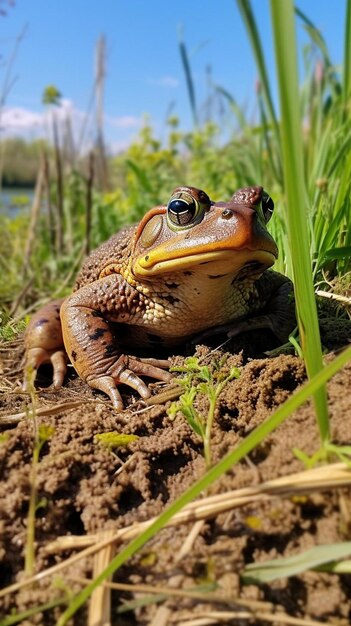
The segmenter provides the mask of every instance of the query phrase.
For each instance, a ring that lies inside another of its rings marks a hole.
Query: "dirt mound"
[[[145,407],[128,391],[129,408],[119,413],[112,410],[107,399],[91,390],[72,374],[61,391],[40,389],[37,422],[53,429],[41,450],[36,479],[38,508],[36,516],[36,569],[42,570],[68,557],[72,550],[48,552],[46,546],[59,537],[73,535],[79,540],[91,534],[117,530],[155,516],[205,472],[202,443],[179,412],[173,420],[167,414],[168,403]],[[115,581],[181,588],[194,588],[201,584],[217,586],[233,597],[271,602],[290,615],[346,626],[351,620],[351,577],[311,572],[267,585],[243,585],[239,575],[246,563],[299,553],[315,545],[350,539],[350,493],[345,489],[293,499],[281,498],[243,506],[204,522],[165,529],[118,572]],[[211,441],[213,462],[220,459],[278,407],[305,379],[304,366],[298,358],[287,355],[246,361],[245,350],[239,355],[228,354],[226,365],[241,367],[241,377],[228,383],[219,399]],[[25,416],[14,426],[4,425],[0,451],[0,522],[1,588],[23,577],[33,451],[33,420]],[[253,485],[304,469],[291,448],[296,447],[311,455],[320,445],[312,404],[305,404],[246,459],[231,470],[214,485],[210,495]],[[152,602],[120,616],[117,611],[133,594],[113,591],[112,624],[157,624],[167,614],[166,623],[186,623],[188,619],[230,609],[192,600],[168,599],[164,607]],[[351,364],[335,376],[328,386],[333,439],[339,443],[351,444]],[[1,405],[1,418],[21,412],[28,398],[18,391],[22,342],[2,347],[3,379]],[[26,588],[0,599],[0,613],[8,615],[11,610],[20,611],[58,596],[50,578],[33,588]],[[79,578],[92,576],[93,559],[87,559],[59,575],[72,591],[81,587]],[[127,446],[112,450],[102,444],[95,435],[112,431],[137,435],[136,439]],[[25,620],[24,624],[54,624],[63,609],[58,607]],[[197,350],[204,363],[212,358],[207,347]],[[75,617],[74,624],[88,623],[85,611]],[[192,532],[193,537],[184,555],[181,548]],[[266,623],[257,614],[255,623]],[[160,392],[160,385],[153,384],[154,392]],[[63,407],[51,411],[58,403]]]

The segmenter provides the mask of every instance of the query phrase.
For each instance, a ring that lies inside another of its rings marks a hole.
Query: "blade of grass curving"
[[[351,555],[351,542],[345,542],[343,543],[336,543],[316,546],[308,550],[290,557],[271,560],[260,563],[251,563],[246,567],[242,576],[244,582],[249,584],[253,582],[266,583],[278,579],[293,576],[306,571]]]
[[[326,174],[327,179],[330,179],[335,172],[339,164],[344,162],[345,157],[349,154],[351,146],[351,136],[347,133],[345,141],[342,140],[342,133],[340,139],[337,150],[335,150],[335,156],[330,165]]]
[[[323,57],[324,62],[326,66],[331,66],[331,63],[329,55],[327,46],[325,40],[320,31],[306,15],[297,7],[295,7],[295,11],[296,15],[300,18],[304,27],[308,33],[311,39],[314,43],[319,49]]]
[[[350,152],[351,140],[347,122],[340,124],[338,117],[335,122],[339,125],[336,133],[334,124],[329,124],[325,130],[319,146],[316,164],[310,175],[310,196],[314,207],[313,216],[313,233],[314,237],[313,248],[316,263],[314,271],[318,272],[323,265],[325,254],[329,249],[348,245],[347,237],[350,231],[348,227],[349,219],[349,174],[351,163],[351,156]],[[319,179],[326,182],[326,188],[316,186],[313,194],[313,184]]]
[[[351,257],[351,246],[341,246],[343,247],[336,248],[332,248],[326,251],[323,258],[322,257],[320,265],[323,266],[323,261],[342,259],[350,259]]]
[[[195,128],[198,127],[198,120],[195,91],[189,59],[186,47],[182,35],[182,30],[180,30],[179,37],[179,47],[181,58],[182,63],[185,75],[190,105],[194,124]]]
[[[330,250],[334,250],[340,246],[336,245],[339,243],[339,236],[342,231],[342,216],[339,211],[334,217],[328,218],[331,220],[328,226],[328,222],[325,224],[318,242],[318,251],[315,272],[319,271],[322,266],[325,259],[328,258],[328,254]],[[323,228],[322,218],[326,221],[324,215],[320,220]]]
[[[334,213],[336,216],[342,214],[342,209],[349,198],[350,194],[350,182],[351,160],[351,151],[345,157],[342,169],[340,173],[340,180],[337,194],[335,202]],[[346,225],[346,228],[349,228],[349,215]]]
[[[321,263],[330,249],[334,248],[339,248],[347,246],[347,234],[349,231],[349,217],[350,211],[349,188],[349,174],[351,166],[351,153],[349,153],[344,161],[340,174],[337,192],[332,206],[333,213],[329,217],[325,224],[323,232],[323,238],[321,238],[318,250],[318,266],[321,267]]]
[[[259,34],[252,9],[250,2],[250,0],[237,0],[237,4],[245,25],[250,40],[260,79],[262,92],[269,114],[271,123],[273,127],[278,147],[280,141],[279,130],[272,97],[262,46]]]
[[[258,97],[258,103],[261,120],[262,134],[267,152],[268,160],[271,169],[273,174],[277,181],[282,185],[283,183],[283,175],[281,167],[281,162],[280,158],[276,159],[277,155],[279,155],[279,151],[273,149],[272,145],[272,141],[269,124],[267,119],[265,110],[262,99],[262,96],[259,92]]]
[[[351,90],[351,0],[347,0],[346,14],[345,27],[345,40],[344,53],[343,76],[343,86],[344,114],[348,114],[346,108],[350,106]]]
[[[315,297],[311,269],[310,248],[307,212],[307,195],[304,179],[302,135],[299,108],[295,105],[299,100],[297,58],[294,16],[294,6],[292,0],[271,0],[271,11],[274,36],[281,111],[281,125],[284,177],[287,195],[287,220],[288,236],[291,249],[300,339],[309,378],[315,376],[323,367],[322,354]],[[319,428],[322,442],[328,441],[329,435],[329,423],[325,388],[322,387],[315,392],[314,400]]]
[[[25,619],[27,624],[29,623],[27,619],[37,614],[37,613],[41,613],[56,607],[62,604],[67,603],[67,597],[61,599],[55,599],[41,605],[37,605],[20,613],[15,613],[6,617],[0,620],[0,626],[13,626],[16,624],[24,623]]]
[[[139,550],[144,544],[163,528],[166,523],[180,510],[187,504],[199,496],[201,492],[205,491],[221,476],[262,442],[265,437],[273,431],[295,410],[302,404],[334,375],[351,357],[351,347],[339,355],[297,391],[264,422],[248,435],[243,442],[223,458],[164,511],[146,530],[133,540],[119,552],[101,574],[91,583],[81,590],[72,600],[70,604],[58,621],[57,626],[65,626],[69,620],[75,613],[88,599],[93,591]]]
[[[340,84],[338,76],[334,70],[328,51],[328,49],[325,40],[320,31],[306,15],[299,9],[295,8],[296,15],[300,18],[305,29],[309,35],[312,41],[317,47],[322,55],[324,66],[324,73],[328,75],[330,85],[336,95],[340,92]]]
[[[238,104],[232,95],[224,88],[219,85],[214,85],[214,90],[218,93],[223,96],[225,100],[229,103],[230,107],[238,121],[239,126],[242,131],[246,130],[249,126],[242,109]]]

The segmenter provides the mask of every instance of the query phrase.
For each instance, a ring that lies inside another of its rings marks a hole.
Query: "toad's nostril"
[[[228,209],[224,209],[221,215],[223,219],[229,219],[233,217],[234,213],[232,210]]]

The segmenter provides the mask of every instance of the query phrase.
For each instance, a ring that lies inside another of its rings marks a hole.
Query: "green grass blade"
[[[340,369],[351,359],[351,347],[349,347],[291,396],[275,413],[248,435],[241,444],[224,457],[162,513],[146,530],[133,540],[118,553],[104,570],[72,600],[69,606],[58,621],[57,626],[65,626],[69,620],[75,613],[88,599],[95,589],[109,577],[130,558],[150,539],[165,526],[170,519],[187,504],[196,498],[234,465],[261,443],[266,436],[272,432],[295,410],[302,404],[323,385]]]
[[[343,75],[343,95],[345,109],[350,104],[351,90],[351,0],[347,0],[346,16],[345,25],[345,37]]]
[[[329,249],[329,250],[325,252],[324,256],[321,260],[321,268],[327,262],[331,260],[350,259],[351,257],[351,246],[341,246],[343,247]]]
[[[116,609],[116,614],[120,614],[146,606],[158,603],[167,600],[170,596],[165,593],[161,593],[157,594],[153,594],[141,597],[135,600],[132,600],[123,604]],[[215,591],[217,587],[216,583],[212,583],[205,585],[199,585],[195,587],[185,588],[184,591],[188,591],[199,594],[203,593],[204,594]]]
[[[63,599],[55,599],[41,605],[37,605],[24,611],[20,613],[15,613],[6,617],[2,619],[0,617],[0,626],[13,626],[24,622],[29,623],[27,619],[39,613],[49,610],[67,602],[67,596]]]
[[[192,75],[191,68],[187,51],[186,46],[182,38],[182,34],[179,37],[179,47],[181,58],[182,63],[185,75],[186,82],[190,105],[194,124],[196,128],[198,125],[198,118],[197,111],[196,98],[193,78]]]
[[[294,6],[292,0],[271,0],[271,8],[280,99],[282,148],[284,173],[288,204],[287,218],[288,236],[291,250],[296,297],[297,313],[301,344],[309,378],[315,376],[323,367],[322,354],[311,266],[307,211],[307,195],[304,181],[303,150],[301,123],[299,115],[299,107],[295,105],[299,100],[297,58],[294,16]],[[324,443],[329,437],[329,423],[325,388],[319,388],[315,395],[314,399],[321,438]]]
[[[283,174],[281,168],[281,163],[279,158],[277,163],[277,159],[276,158],[279,153],[276,149],[276,143],[273,147],[272,144],[270,129],[266,115],[265,108],[264,108],[261,94],[258,94],[258,103],[261,120],[261,135],[264,140],[267,153],[268,161],[269,165],[271,169],[272,173],[277,181],[281,184],[283,184]]]
[[[225,100],[229,103],[230,107],[238,121],[239,126],[242,131],[247,130],[249,126],[242,109],[238,104],[234,98],[229,92],[229,91],[219,85],[215,85],[214,88],[217,93],[223,96]]]
[[[249,0],[237,0],[238,7],[246,27],[254,55],[261,83],[262,92],[269,114],[271,122],[275,132],[275,135],[279,146],[279,134],[278,125],[273,102],[263,51],[262,45],[252,9],[251,5]]]
[[[326,66],[330,66],[331,64],[327,46],[325,40],[320,31],[306,15],[297,7],[295,9],[296,14],[301,20],[303,24],[311,39],[321,52]]]
[[[320,545],[296,555],[286,558],[277,559],[266,561],[262,563],[252,563],[245,568],[242,578],[247,583],[255,582],[264,583],[270,582],[277,579],[293,576],[300,573],[348,556],[351,554],[351,542],[345,542],[326,545]]]
[[[325,572],[339,574],[351,574],[351,560],[344,560],[337,562],[330,562],[327,564],[316,567],[316,571],[320,571]]]
[[[335,150],[335,155],[330,164],[326,173],[327,180],[330,180],[336,172],[338,166],[343,164],[345,157],[347,157],[350,152],[351,146],[351,138],[348,130],[345,141],[342,140],[342,135],[341,135],[337,150]]]

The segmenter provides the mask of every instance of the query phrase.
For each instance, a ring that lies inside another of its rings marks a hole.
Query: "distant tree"
[[[44,148],[45,142],[40,140],[28,142],[20,138],[9,138],[1,142],[1,148],[6,156],[3,166],[3,185],[6,187],[34,187],[40,161],[40,155]]]
[[[1,121],[3,108],[6,102],[7,97],[16,80],[12,71],[16,56],[20,45],[27,31],[27,25],[25,25],[20,33],[16,38],[12,52],[7,60],[3,61],[1,57],[2,65],[5,69],[3,82],[0,91],[0,131],[1,129]],[[2,175],[4,164],[5,153],[4,148],[4,142],[0,146],[0,190],[2,183]],[[5,2],[11,6],[13,5],[12,0],[0,0],[0,15],[6,15],[6,12],[3,11],[1,7]]]

